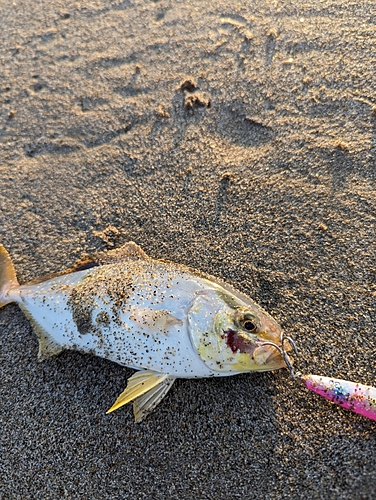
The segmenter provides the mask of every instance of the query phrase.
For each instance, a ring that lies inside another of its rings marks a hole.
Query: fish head
[[[265,345],[266,342],[271,342],[281,347],[280,339],[282,330],[278,323],[267,313],[260,308],[257,304],[253,304],[230,311],[223,309],[217,313],[214,324],[214,334],[218,341],[221,348],[221,352],[226,354],[226,362],[225,366],[237,371],[265,371],[277,369],[285,367],[285,363],[279,351],[272,345]]]
[[[286,367],[285,361],[278,350],[273,345],[265,345],[266,342],[272,342],[281,348],[281,327],[270,315],[248,297],[236,292],[235,296],[227,290],[216,290],[211,293],[203,294],[197,298],[195,307],[191,309],[189,321],[191,338],[203,362],[214,371],[224,375],[229,374],[253,371],[268,371]]]

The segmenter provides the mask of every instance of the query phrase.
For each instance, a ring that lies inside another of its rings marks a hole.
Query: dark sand
[[[21,282],[70,266],[84,251],[104,250],[134,239],[149,255],[178,261],[226,279],[267,308],[295,339],[301,351],[300,370],[376,384],[375,341],[376,94],[375,9],[373,1],[231,1],[60,1],[0,0],[0,239],[13,257]],[[105,412],[124,388],[131,371],[101,359],[69,352],[38,364],[36,336],[18,306],[10,305],[0,311],[1,406],[0,411],[0,498],[5,499],[296,499],[372,499],[376,489],[376,423],[338,408],[294,383],[285,370],[213,380],[178,381],[162,404],[143,423],[135,425],[130,405],[106,417]]]

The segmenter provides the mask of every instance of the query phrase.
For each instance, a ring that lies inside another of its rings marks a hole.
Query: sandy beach
[[[151,256],[185,264],[226,280],[264,307],[294,339],[301,355],[295,364],[300,371],[352,380],[376,386],[376,96],[375,7],[373,1],[222,1],[127,0],[57,1],[0,0],[0,241],[11,254],[20,283],[70,267],[82,254],[116,248],[133,240]],[[105,415],[133,371],[99,358],[70,351],[38,363],[38,339],[20,309],[12,304],[0,309],[0,495],[1,499],[216,499],[375,499],[376,486],[376,423],[337,407],[305,389],[284,370],[225,378],[177,381],[166,398],[143,423],[134,424],[131,405]]]

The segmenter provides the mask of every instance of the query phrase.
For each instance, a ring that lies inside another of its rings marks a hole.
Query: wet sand
[[[374,2],[256,1],[179,2],[165,1],[0,1],[0,241],[11,253],[21,282],[71,266],[82,253],[115,248],[132,239],[150,255],[183,263],[227,280],[266,308],[295,340],[301,353],[297,366],[302,371],[376,384],[376,358],[375,322],[376,116],[374,28]],[[130,405],[110,415],[104,414],[124,388],[132,372],[108,361],[70,351],[38,364],[36,335],[17,306],[10,305],[0,311],[0,426],[0,496],[5,499],[166,499],[269,499],[372,499],[376,488],[376,423],[336,407],[292,381],[286,370],[213,380],[184,380],[176,382],[168,396],[143,423],[135,425]]]

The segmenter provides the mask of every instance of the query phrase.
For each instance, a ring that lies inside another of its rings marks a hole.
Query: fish
[[[376,420],[376,388],[359,383],[345,380],[310,374],[308,375],[300,375],[300,378],[308,389],[318,394],[332,402],[342,407],[372,420]]]
[[[32,325],[39,339],[38,359],[42,360],[66,350],[73,350],[98,356],[137,371],[127,380],[127,385],[107,414],[132,401],[135,421],[140,422],[163,400],[177,378],[197,378],[229,376],[247,372],[276,370],[285,367],[285,362],[279,351],[264,342],[270,342],[280,346],[281,328],[272,317],[250,298],[222,280],[184,265],[149,257],[135,242],[129,242],[117,249],[86,256],[69,269],[20,285],[10,255],[0,244],[0,308],[12,302],[17,303]]]

